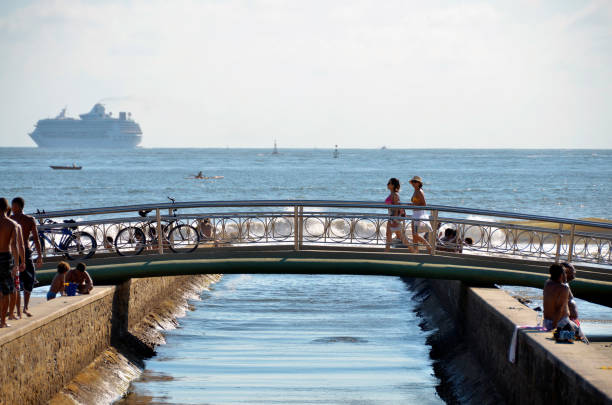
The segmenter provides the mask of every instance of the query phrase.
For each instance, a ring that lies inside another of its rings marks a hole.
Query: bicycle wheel
[[[90,258],[96,252],[97,244],[93,236],[85,232],[74,232],[65,243],[65,251],[64,253],[69,260],[74,260],[78,259],[82,260]]]
[[[170,229],[168,235],[168,243],[171,250],[176,253],[187,253],[192,252],[199,246],[199,236],[197,230],[191,225],[182,224]]]
[[[118,254],[122,256],[140,255],[146,244],[146,237],[141,229],[134,227],[127,227],[120,230],[117,234],[114,243],[115,248]]]

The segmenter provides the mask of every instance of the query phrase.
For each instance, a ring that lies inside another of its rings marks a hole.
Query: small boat
[[[73,163],[72,166],[65,166],[51,165],[50,168],[52,168],[54,170],[81,170],[82,168],[82,166],[75,166],[77,165]]]
[[[338,145],[335,145],[335,149],[333,155],[334,158],[338,158],[339,156],[339,154]]]

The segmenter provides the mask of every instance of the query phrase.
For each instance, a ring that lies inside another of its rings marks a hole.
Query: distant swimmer
[[[196,175],[188,177],[185,177],[185,179],[207,179],[205,180],[212,179],[221,179],[225,177],[223,176],[204,176],[202,171],[199,171]]]

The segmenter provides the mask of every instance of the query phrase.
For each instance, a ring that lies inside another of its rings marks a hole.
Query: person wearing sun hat
[[[419,242],[424,244],[429,252],[431,254],[432,248],[428,242],[421,234],[432,232],[432,228],[430,224],[429,216],[425,210],[413,210],[413,219],[412,224],[413,240],[416,246],[417,252]],[[411,203],[416,206],[426,206],[426,201],[424,193],[422,189],[423,185],[423,181],[420,176],[415,176],[410,180],[410,184],[414,187],[414,192],[411,198]]]

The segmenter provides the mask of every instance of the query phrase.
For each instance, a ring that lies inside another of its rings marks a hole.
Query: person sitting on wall
[[[463,249],[463,245],[470,246],[474,245],[473,244],[473,239],[469,237],[468,237],[464,239],[462,244],[461,247],[461,253]]]
[[[65,277],[66,273],[71,269],[68,263],[62,260],[57,266],[57,272],[53,279],[49,290],[47,294],[47,300],[50,300],[56,298],[57,294],[64,295],[64,291]]]
[[[569,298],[568,305],[570,316],[569,314],[569,319],[580,327],[580,323],[578,319],[578,314],[576,302],[569,286],[569,283],[576,278],[576,271],[573,265],[567,262],[560,263],[564,269],[564,273],[567,285],[569,289]]]
[[[76,267],[76,269],[70,270],[66,275],[66,283],[76,283],[79,294],[88,294],[93,288],[93,283],[92,279],[86,270],[86,266],[83,262],[79,262]]]
[[[113,242],[113,238],[110,236],[106,236],[103,241],[103,245],[105,249],[109,250],[113,250],[114,249]]]
[[[440,251],[457,252],[457,233],[455,229],[451,228],[446,228],[444,231],[444,235],[439,240],[436,249]]]
[[[548,330],[552,330],[558,327],[561,328],[568,324],[573,328],[578,329],[577,325],[569,320],[570,313],[568,305],[570,291],[569,287],[566,283],[565,273],[563,268],[560,264],[554,263],[549,267],[550,278],[546,281],[543,292],[544,320],[543,326]]]
[[[213,227],[209,218],[205,218],[201,220],[200,219],[199,224],[200,232],[201,236],[204,241],[207,241],[212,239],[212,233]]]

